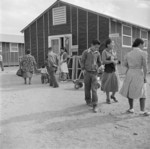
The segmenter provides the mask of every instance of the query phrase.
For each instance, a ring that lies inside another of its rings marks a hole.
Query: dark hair
[[[45,68],[45,65],[42,65],[42,68]]]
[[[28,48],[25,53],[28,54],[30,54],[30,50]]]
[[[109,45],[112,41],[110,38],[106,40],[105,42],[105,46],[107,49],[108,45],[108,43]]]
[[[139,38],[135,39],[135,41],[133,43],[132,47],[138,47],[141,43],[143,46],[144,42],[142,39]]]
[[[100,45],[100,41],[96,39],[95,38],[92,42],[92,45]]]
[[[52,47],[50,47],[49,46],[48,51],[52,51]]]
[[[65,47],[61,47],[61,49],[62,49],[67,53],[68,52],[66,48]]]

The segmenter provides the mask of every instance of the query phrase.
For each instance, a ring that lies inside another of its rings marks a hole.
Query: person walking
[[[133,50],[126,55],[125,58],[124,64],[127,69],[126,76],[121,89],[120,92],[121,95],[127,98],[128,98],[129,108],[127,111],[129,113],[134,113],[134,99],[139,99],[140,105],[140,114],[146,115],[146,116],[150,114],[150,112],[146,112],[145,109],[146,91],[145,85],[144,84],[146,83],[147,65],[147,52],[143,50],[144,41],[142,39],[138,38],[134,41],[134,42],[132,46],[133,48]]]
[[[48,49],[48,72],[50,76],[50,86],[53,86],[55,88],[59,87],[59,85],[56,78],[56,72],[58,68],[59,60],[57,54],[53,52],[53,50],[50,46]]]
[[[61,81],[63,81],[63,82],[67,80],[68,69],[67,62],[67,53],[65,49],[63,48],[61,48],[60,61],[60,67],[61,77]]]
[[[100,45],[100,41],[96,40],[93,40],[91,44],[91,47],[83,52],[82,54],[81,63],[81,69],[84,70],[84,81],[85,87],[84,85],[85,98],[86,104],[93,107],[93,112],[98,112],[98,108],[97,106],[98,102],[97,87],[98,82],[97,79],[97,72],[98,68],[101,64],[101,60],[100,53],[98,52]],[[91,93],[92,91],[92,95],[91,97]]]
[[[117,74],[116,71],[117,58],[114,52],[113,51],[113,41],[111,39],[107,39],[105,43],[105,47],[106,47],[102,53],[102,62],[104,65],[104,72],[102,76],[101,86],[101,90],[105,92],[106,92],[106,102],[107,104],[111,104],[110,98],[114,100],[115,102],[119,102],[118,101],[115,96],[115,93],[118,91],[119,87],[119,79]],[[109,93],[112,92],[112,94],[110,97]]]
[[[31,80],[33,75],[34,70],[36,67],[36,62],[34,56],[33,57],[30,53],[30,50],[29,49],[25,51],[25,57],[24,55],[20,63],[21,68],[23,72],[24,84],[27,84],[27,78],[29,78],[29,84],[31,84]]]
[[[1,71],[4,71],[3,60],[3,58],[1,54],[0,55],[0,61]]]

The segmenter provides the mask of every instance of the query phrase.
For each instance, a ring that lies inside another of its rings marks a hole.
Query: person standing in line
[[[134,107],[133,109],[134,103],[134,99],[139,99],[140,105],[140,114],[142,114],[146,116],[150,115],[150,112],[146,112],[145,109],[146,91],[145,85],[146,81],[147,67],[147,52],[145,51],[143,51],[144,42],[142,39],[138,38],[134,41],[134,42],[132,46],[133,48],[133,50],[126,55],[125,58],[124,64],[127,69],[126,74],[126,76],[121,89],[120,92],[121,95],[127,98],[128,98],[129,108],[127,111],[129,113],[134,113]]]
[[[67,54],[66,49],[62,48],[61,47],[60,61],[60,67],[61,75],[61,79],[62,81],[66,81],[67,79],[68,70],[67,61]]]
[[[84,70],[84,81],[85,87],[84,85],[85,96],[85,100],[87,105],[93,107],[93,112],[98,112],[98,106],[97,108],[98,103],[97,86],[98,82],[97,77],[97,73],[98,69],[101,64],[101,60],[100,53],[98,52],[100,45],[100,41],[96,40],[93,40],[91,44],[91,47],[83,52],[82,54],[81,63],[81,69]],[[92,92],[92,98],[91,95],[91,90]]]
[[[1,71],[4,71],[3,62],[3,58],[1,54],[0,55],[0,61]]]
[[[29,49],[25,51],[25,57],[24,55],[20,63],[21,68],[23,72],[24,84],[27,84],[27,78],[29,78],[29,84],[31,84],[31,80],[33,75],[34,70],[36,67],[36,62],[34,56],[33,57],[30,53],[30,50]]]
[[[59,87],[59,85],[56,78],[56,72],[58,68],[59,60],[57,54],[54,53],[52,47],[49,47],[48,50],[48,68],[49,66],[48,70],[50,77],[50,86],[53,86],[55,88]]]
[[[119,102],[118,101],[115,96],[115,93],[118,91],[119,87],[119,78],[116,72],[116,68],[117,60],[116,56],[113,51],[113,41],[111,39],[107,39],[105,43],[105,47],[106,47],[102,53],[102,62],[104,65],[104,72],[102,76],[101,89],[102,91],[106,92],[106,102],[107,104],[111,104],[110,98],[114,100],[115,102]],[[112,92],[112,94],[110,97],[109,93]]]

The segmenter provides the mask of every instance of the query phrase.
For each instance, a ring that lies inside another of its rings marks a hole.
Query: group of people
[[[65,49],[61,47],[60,60],[59,62],[59,57],[55,52],[54,54],[53,50],[51,46],[49,49],[48,47],[48,53],[46,57],[45,61],[40,70],[41,74],[41,81],[43,85],[45,82],[45,80],[47,80],[46,83],[49,82],[49,85],[55,88],[59,87],[59,85],[56,77],[56,73],[59,68],[59,64],[60,64],[60,68],[61,76],[62,81],[66,81],[68,72],[67,59],[67,53]],[[31,81],[34,70],[35,72],[38,71],[37,66],[35,59],[31,54],[29,49],[25,51],[25,56],[21,59],[20,63],[20,67],[23,73],[24,83],[25,84],[27,84],[27,77],[29,80],[28,84],[31,84]]]
[[[129,109],[126,111],[129,113],[134,113],[134,106],[133,108],[134,99],[140,99],[140,107],[141,113],[145,115],[149,115],[150,113],[145,111],[146,90],[145,88],[147,69],[147,52],[143,50],[144,42],[141,38],[137,38],[132,45],[133,49],[125,55],[124,65],[126,68],[126,76],[120,91],[119,90],[119,78],[116,65],[118,62],[117,58],[116,53],[113,48],[114,48],[114,42],[110,39],[105,40],[105,48],[102,53],[102,56],[100,55],[99,50],[100,44],[101,44],[99,40],[93,40],[90,47],[82,53],[81,64],[81,68],[84,72],[84,84],[85,100],[87,105],[93,107],[93,112],[98,112],[98,94],[97,96],[98,73],[100,66],[104,65],[104,71],[101,78],[101,90],[106,93],[106,103],[111,105],[111,100],[118,103],[118,100],[115,95],[118,90],[121,95],[127,98],[129,103]],[[50,47],[48,50],[48,54],[41,72],[41,79],[43,79],[45,73],[48,73],[49,79],[49,85],[55,88],[59,87],[56,77],[56,72],[60,63],[61,75],[62,81],[65,81],[67,78],[68,69],[67,64],[67,53],[63,47],[61,50],[60,61],[57,54],[52,51],[54,50]],[[30,50],[26,50],[26,54],[22,59],[20,65],[23,72],[24,83],[27,84],[27,78],[29,78],[29,84],[31,84],[31,80],[33,73],[34,69],[36,69],[36,62],[34,57],[30,54]]]
[[[119,90],[119,79],[117,71],[116,65],[118,62],[116,55],[116,53],[113,49],[114,45],[114,43],[111,39],[107,39],[105,42],[105,48],[102,53],[102,56],[100,56],[99,49],[100,45],[100,41],[96,40],[92,40],[91,47],[83,52],[81,61],[81,65],[83,72],[84,70],[85,98],[86,104],[93,107],[93,112],[98,112],[98,104],[97,85],[98,81],[97,78],[98,70],[101,65],[104,65],[104,72],[101,79],[101,90],[105,92],[106,94],[106,102],[107,104],[111,104],[111,99],[115,101],[113,102],[118,102],[117,98],[115,97],[115,93],[119,91],[121,95],[127,98],[128,98],[129,105],[129,109],[126,111],[129,113],[134,113],[134,106],[133,108],[134,99],[139,99],[140,101],[140,113],[146,116],[148,116],[150,113],[145,111],[146,89],[145,87],[147,70],[147,52],[143,50],[144,42],[141,38],[137,38],[132,45],[133,48],[130,53],[129,51],[125,57],[124,65],[126,68],[126,76],[120,91]],[[112,93],[111,95],[109,94]]]

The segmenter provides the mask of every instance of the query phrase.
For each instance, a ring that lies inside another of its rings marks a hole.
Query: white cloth
[[[68,69],[67,62],[63,62],[63,53],[60,58],[60,63],[61,61],[60,67],[60,71],[64,73],[69,73]]]
[[[3,58],[1,54],[0,57],[0,61],[3,61]]]
[[[49,74],[48,73],[46,68],[41,68],[41,73],[45,74]]]

